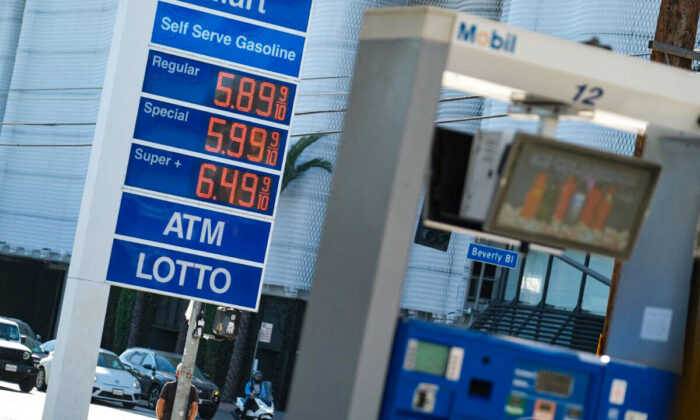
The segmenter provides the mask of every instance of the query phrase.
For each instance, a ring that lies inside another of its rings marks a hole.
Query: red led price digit
[[[222,147],[223,137],[223,129],[226,125],[226,121],[218,118],[212,117],[209,124],[208,135],[205,144],[205,150],[214,153],[220,153]]]
[[[278,151],[275,149],[268,149],[267,157],[265,163],[270,166],[275,166],[277,165],[278,155]]]
[[[262,161],[264,152],[265,143],[267,135],[267,130],[260,128],[256,127],[252,129],[252,133],[250,139],[251,149],[257,149],[257,154],[248,153],[247,158],[253,162],[258,163]]]
[[[222,173],[220,182],[220,186],[228,188],[230,192],[228,200],[229,204],[234,204],[234,200],[236,191],[236,185],[238,180],[239,170],[231,170],[233,173],[233,178],[230,182],[227,178],[228,178],[229,169],[224,166]]]
[[[241,185],[241,189],[249,194],[249,199],[245,202],[242,197],[239,201],[239,205],[246,207],[252,207],[254,203],[255,199],[258,182],[258,176],[254,174],[250,173],[245,173]]]
[[[211,198],[213,193],[215,184],[212,179],[212,175],[215,175],[217,171],[217,167],[212,164],[201,164],[196,192],[197,197],[208,199]],[[213,174],[209,175],[207,173]]]
[[[265,193],[269,193],[270,192],[272,179],[268,177],[263,177],[263,187],[261,190],[261,192]]]
[[[258,194],[258,210],[266,212],[268,210],[269,204],[269,195]]]
[[[224,107],[228,107],[230,104],[233,91],[232,91],[231,87],[224,85],[224,80],[229,80],[233,81],[235,79],[235,75],[230,73],[224,72],[220,72],[218,78],[216,92],[214,102],[217,106]],[[221,93],[225,94],[225,100],[223,101],[216,99],[216,95]]]
[[[254,95],[256,84],[255,80],[247,77],[243,77],[240,82],[238,96],[236,104],[236,108],[240,111],[245,112],[250,112],[252,109],[254,101]],[[244,105],[241,103],[245,100],[246,104]]]
[[[269,147],[277,149],[278,147],[279,149],[280,133],[278,132],[272,132],[271,138],[272,136],[272,141],[269,146]]]
[[[256,109],[256,113],[264,117],[269,117],[272,113],[273,106],[275,93],[276,89],[274,84],[267,82],[263,82],[261,85],[259,94],[258,95],[259,99],[266,104],[266,110]]]
[[[246,137],[248,128],[245,124],[239,123],[233,123],[229,136],[231,141],[227,150],[228,155],[235,158],[239,158],[243,155]]]
[[[278,101],[278,102],[287,103],[288,101],[289,88],[285,86],[282,86],[280,89],[280,97]]]
[[[282,121],[286,119],[287,107],[287,106],[283,104],[277,103],[275,106],[275,113],[274,117],[276,120],[280,120]]]

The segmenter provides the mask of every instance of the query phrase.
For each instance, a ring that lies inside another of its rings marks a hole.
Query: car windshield
[[[27,336],[26,336],[22,338],[23,344],[29,348],[30,348],[33,353],[41,353],[43,352],[38,342],[32,338]]]
[[[116,355],[105,353],[100,352],[98,358],[98,366],[107,368],[111,369],[122,370],[126,370]]]
[[[19,327],[20,331],[21,334],[32,338],[36,337],[36,335],[29,325],[22,321],[17,322],[17,323]]]
[[[175,374],[177,364],[181,363],[181,359],[170,356],[163,356],[156,354],[156,361],[158,369],[159,370],[170,373],[173,375]],[[206,380],[201,372],[195,365],[194,376],[202,380]]]
[[[3,323],[0,323],[0,339],[12,340],[13,341],[20,341],[20,336],[18,328],[15,325]]]
[[[54,350],[55,344],[55,340],[51,340],[49,341],[44,343],[40,346],[43,351],[46,352],[51,352]]]

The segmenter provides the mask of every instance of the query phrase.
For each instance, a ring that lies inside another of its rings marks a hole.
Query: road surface
[[[21,393],[17,385],[12,383],[0,381],[0,420],[41,420],[44,404],[46,394],[35,389],[29,393]],[[155,412],[142,407],[136,407],[133,409],[126,409],[118,405],[114,405],[104,402],[91,403],[88,420],[133,420],[156,419]],[[214,418],[216,420],[232,420],[232,416],[228,413],[220,410]]]

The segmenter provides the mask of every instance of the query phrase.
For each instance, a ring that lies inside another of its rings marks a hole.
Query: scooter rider
[[[255,399],[258,398],[264,401],[267,401],[269,397],[269,392],[263,381],[263,375],[261,371],[255,371],[250,381],[246,385],[245,389],[246,399],[244,403],[244,408],[243,413],[246,414],[250,410],[254,412],[259,409]]]

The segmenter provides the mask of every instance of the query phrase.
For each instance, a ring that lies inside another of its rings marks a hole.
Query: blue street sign
[[[279,176],[236,166],[216,162],[178,153],[171,152],[133,143],[126,176],[125,185],[234,208],[270,216],[274,213],[277,188],[279,183]]]
[[[312,0],[202,0],[180,0],[184,2],[224,12],[299,31],[306,32],[308,25],[312,2]]]
[[[249,116],[286,125],[290,122],[297,85],[206,63],[200,61],[155,51],[150,51],[143,87],[144,92]]]
[[[186,248],[194,248],[201,251],[263,264],[265,260],[268,239],[272,222],[253,219],[199,208],[132,194],[125,193],[122,198],[121,206],[115,234]]]
[[[272,128],[259,124],[222,116],[160,101],[145,98],[141,100],[134,136],[138,139],[191,151],[280,170],[287,140],[288,130]]]
[[[240,64],[296,78],[300,73],[301,64],[305,41],[305,37],[275,30],[167,3],[159,2],[157,9],[151,41],[158,44]]]
[[[519,254],[516,252],[509,251],[498,248],[472,243],[469,245],[467,257],[468,259],[494,265],[501,266],[513,269],[517,267]]]
[[[190,297],[199,300],[225,303],[255,310],[262,276],[262,267],[253,266],[140,244],[117,239],[114,241],[107,276],[110,282],[122,285],[151,290],[168,294]]]

